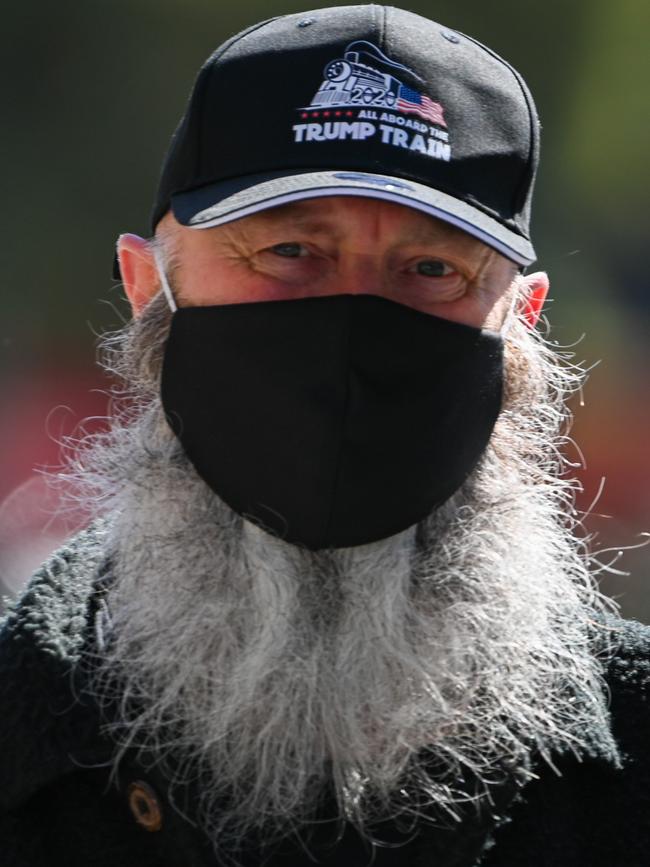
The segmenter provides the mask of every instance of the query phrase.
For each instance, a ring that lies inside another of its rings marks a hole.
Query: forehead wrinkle
[[[248,219],[257,222],[262,228],[272,228],[276,226],[288,229],[294,228],[315,233],[325,233],[339,230],[339,224],[335,217],[327,214],[312,214],[313,208],[306,207],[309,202],[297,202],[278,206],[258,213]]]
[[[393,216],[396,210],[402,215],[400,233],[394,232],[395,236],[402,235],[398,240],[433,241],[439,241],[443,238],[475,241],[471,236],[459,229],[417,209],[394,202],[388,202],[371,197],[341,195],[334,197],[319,197],[281,205],[259,212],[246,220],[264,227],[278,223],[287,228],[295,228],[312,232],[333,233],[340,235],[345,234],[341,222],[340,215],[332,207],[337,200],[345,199],[349,201],[351,212],[359,200],[376,204],[376,208],[357,217],[368,229],[368,233],[372,234],[371,227],[377,233],[385,213],[380,206],[388,205]]]
[[[483,258],[492,249],[475,237],[453,225],[432,216],[426,215],[426,222],[420,220],[415,228],[409,233],[412,240],[417,243],[445,243],[462,245],[469,251],[474,251]]]

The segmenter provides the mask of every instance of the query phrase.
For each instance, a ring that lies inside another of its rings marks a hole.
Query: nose
[[[340,250],[337,260],[337,266],[332,275],[332,282],[328,289],[327,294],[349,294],[353,295],[370,294],[380,295],[385,291],[386,279],[384,261],[380,251],[370,252],[346,246]]]

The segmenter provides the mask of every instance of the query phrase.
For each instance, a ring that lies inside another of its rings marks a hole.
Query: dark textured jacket
[[[103,565],[100,543],[90,530],[59,551],[35,576],[0,631],[0,864],[4,867],[110,867],[199,867],[219,864],[199,830],[168,802],[166,782],[156,769],[140,767],[135,757],[127,758],[116,781],[109,780],[111,745],[101,736],[97,709],[83,694],[83,663],[95,642],[95,620],[102,599],[97,584]],[[650,867],[650,629],[632,621],[616,621],[620,649],[608,669],[612,728],[622,761],[604,744],[581,762],[568,755],[554,758],[560,777],[540,761],[538,778],[522,786],[504,785],[496,791],[491,809],[469,813],[451,828],[424,823],[407,836],[389,824],[379,829],[379,837],[397,845],[369,848],[349,827],[340,835],[335,823],[321,823],[309,839],[310,855],[294,840],[262,854],[253,845],[242,855],[242,864],[288,867],[315,863],[348,867],[502,867]],[[150,831],[141,822],[152,819]]]

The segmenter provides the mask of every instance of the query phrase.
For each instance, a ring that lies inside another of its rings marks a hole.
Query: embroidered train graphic
[[[325,67],[323,80],[309,107],[343,107],[386,108],[417,115],[437,125],[446,127],[442,106],[417,90],[404,84],[394,73],[399,72],[413,78],[415,74],[406,67],[389,59],[372,43],[365,41],[355,41],[347,46],[342,58],[330,61]]]

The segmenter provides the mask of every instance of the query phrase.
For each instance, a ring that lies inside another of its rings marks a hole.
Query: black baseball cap
[[[215,226],[285,203],[322,196],[347,195],[378,198],[413,207],[461,228],[523,267],[536,259],[529,230],[532,191],[539,154],[539,124],[533,100],[521,76],[508,63],[478,41],[410,12],[380,5],[337,6],[277,17],[248,28],[219,47],[201,67],[184,114],[166,154],[152,215],[153,229],[170,207],[179,223],[197,229]]]

